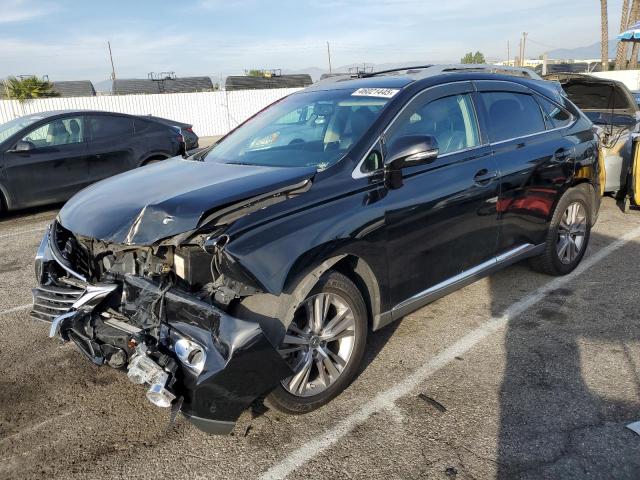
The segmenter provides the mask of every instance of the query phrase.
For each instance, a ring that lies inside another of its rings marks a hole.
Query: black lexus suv
[[[257,400],[285,412],[304,414],[336,397],[352,381],[362,359],[367,335],[446,294],[510,264],[529,258],[533,267],[554,276],[570,273],[583,258],[599,207],[599,147],[590,121],[564,96],[556,84],[518,75],[519,71],[432,66],[327,79],[270,105],[213,146],[185,159],[176,158],[105,180],[84,190],[66,204],[48,230],[38,251],[32,316],[50,322],[50,336],[74,342],[92,363],[124,369],[132,382],[146,385],[148,399],[157,406],[179,410],[199,428],[212,433],[229,433],[240,413]]]

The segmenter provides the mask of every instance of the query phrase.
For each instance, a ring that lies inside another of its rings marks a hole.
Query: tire
[[[294,316],[280,350],[281,354],[292,367],[311,364],[307,369],[309,373],[302,375],[302,370],[294,368],[294,375],[284,380],[265,398],[265,404],[280,411],[295,415],[308,413],[327,403],[340,394],[353,380],[358,372],[365,349],[368,326],[366,306],[361,293],[353,282],[340,272],[330,271],[323,275]],[[322,324],[323,328],[304,332],[313,323],[313,316],[308,312],[314,312],[319,303],[325,312]],[[301,345],[289,343],[292,338],[304,340],[304,333],[307,338],[307,345]],[[320,341],[321,338],[331,338],[333,327],[339,340]],[[284,353],[299,347],[299,351]],[[341,319],[332,325],[331,320]],[[300,383],[299,388],[296,383],[297,376]],[[319,341],[318,347],[313,346]]]
[[[533,269],[549,275],[558,276],[569,274],[576,268],[582,259],[588,246],[592,224],[593,214],[592,203],[588,189],[577,187],[569,190],[563,195],[557,205],[546,236],[546,245],[544,253],[531,259],[530,263]],[[569,211],[570,207],[576,209],[575,222],[567,223],[573,213]],[[566,240],[570,241],[567,248],[563,250]],[[572,251],[571,242],[576,247]],[[567,239],[571,237],[573,241]]]
[[[152,164],[160,162],[167,159],[164,157],[153,157],[149,159],[148,159],[143,162],[141,166],[151,165]]]

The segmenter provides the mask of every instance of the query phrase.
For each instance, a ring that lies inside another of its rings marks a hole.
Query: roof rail
[[[434,65],[420,65],[418,66],[412,66],[395,68],[372,72],[364,73],[360,73],[356,76],[359,78],[366,78],[378,75],[403,71],[417,70],[429,68]]]
[[[514,67],[503,65],[481,64],[452,64],[450,65],[438,65],[434,66],[434,70],[436,69],[442,73],[452,72],[450,73],[467,71],[478,72],[497,73],[509,75],[523,76],[528,78],[540,80],[542,78],[530,68],[522,67]]]

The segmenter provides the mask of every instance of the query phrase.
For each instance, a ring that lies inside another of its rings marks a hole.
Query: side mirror
[[[27,152],[33,150],[33,145],[31,142],[20,140],[11,151],[14,152]]]
[[[437,158],[439,152],[436,137],[429,135],[408,135],[399,137],[388,146],[387,153],[384,163],[385,181],[386,186],[391,189],[398,188],[402,185],[402,176],[401,169],[427,163]]]

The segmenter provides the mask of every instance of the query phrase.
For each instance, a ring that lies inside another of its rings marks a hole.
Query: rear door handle
[[[572,149],[567,149],[563,148],[558,150],[554,153],[554,159],[558,160],[559,161],[563,161],[567,159],[571,154],[572,153]]]
[[[498,172],[494,170],[495,171],[490,171],[487,169],[482,169],[475,174],[474,179],[474,183],[482,185],[488,184],[492,180],[498,176]]]

